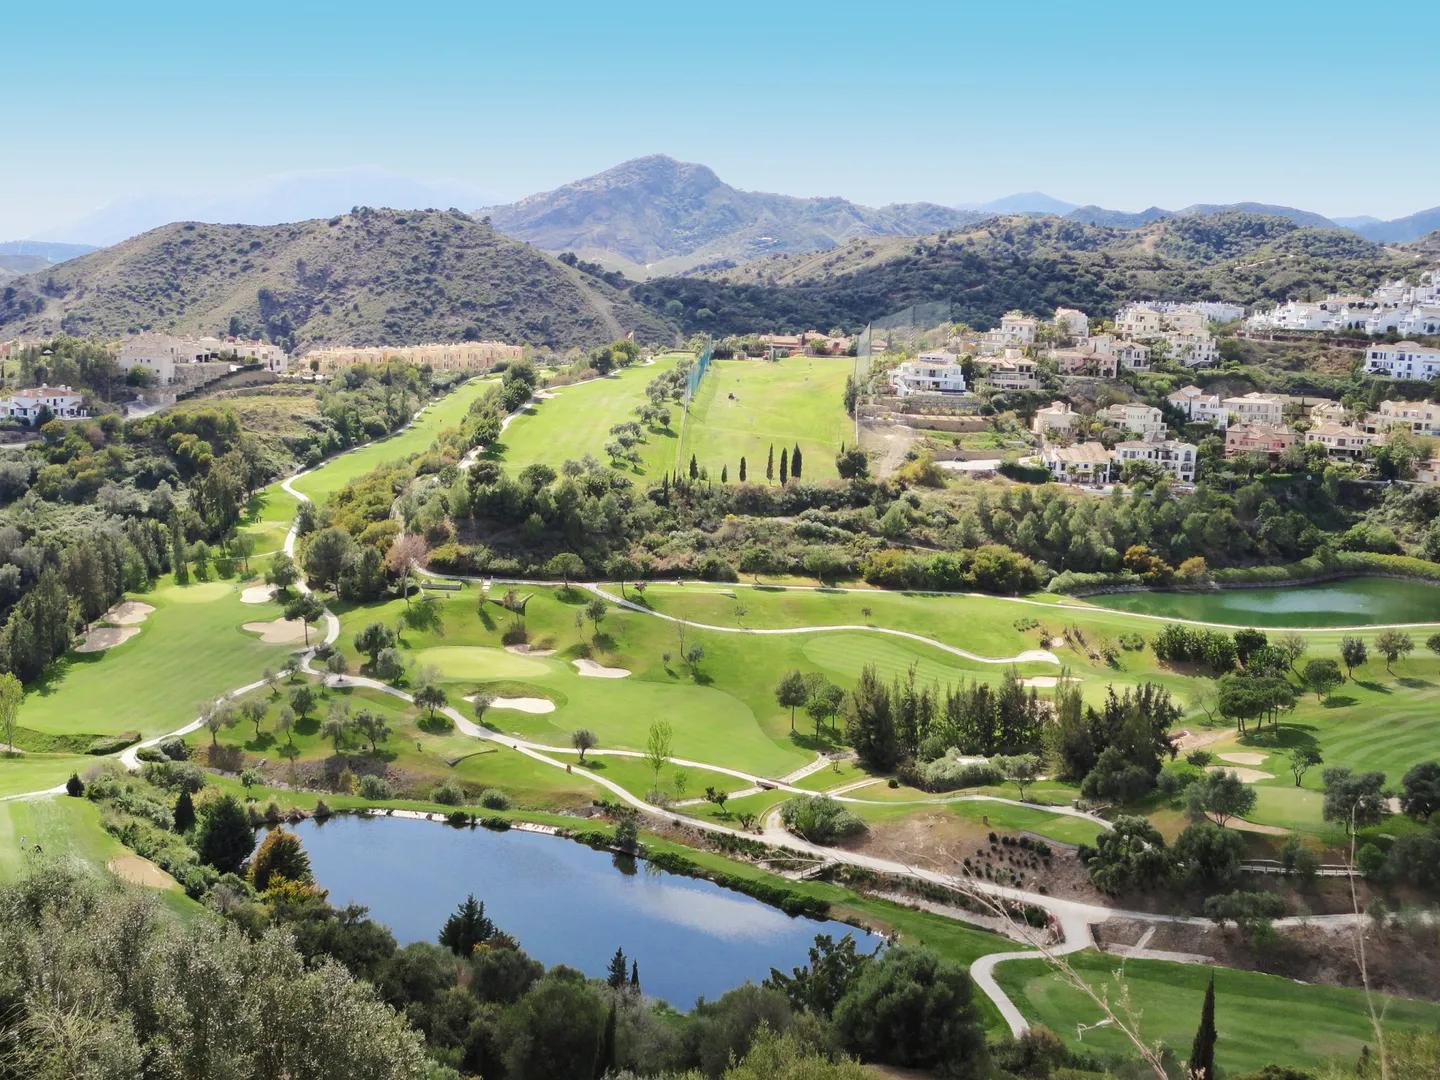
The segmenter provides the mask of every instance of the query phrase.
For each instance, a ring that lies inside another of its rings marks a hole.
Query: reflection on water
[[[1113,609],[1163,616],[1242,625],[1267,626],[1331,626],[1440,621],[1440,587],[1418,582],[1383,578],[1364,577],[1314,585],[1220,590],[1195,593],[1152,592],[1115,594],[1090,597],[1089,602]]]
[[[880,939],[840,924],[791,917],[773,907],[705,881],[669,874],[639,860],[594,850],[573,842],[529,833],[456,830],[423,820],[345,816],[320,824],[309,820],[295,827],[310,854],[315,876],[336,904],[361,903],[403,943],[436,939],[442,922],[469,892],[485,902],[488,915],[546,965],[564,963],[600,977],[617,946],[638,960],[644,990],[686,1009],[701,995],[711,999],[746,980],[764,979],[772,966],[786,969],[805,962],[816,933],[854,933],[863,949],[872,950]]]

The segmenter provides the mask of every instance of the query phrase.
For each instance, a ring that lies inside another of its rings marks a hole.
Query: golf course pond
[[[1085,602],[1119,611],[1224,624],[1259,627],[1315,627],[1440,622],[1440,586],[1418,581],[1376,577],[1356,577],[1317,584],[1220,589],[1195,592],[1139,592],[1106,594],[1087,597]]]
[[[343,815],[321,823],[311,818],[293,827],[308,851],[316,881],[329,891],[331,904],[363,904],[403,944],[436,940],[444,921],[470,893],[485,904],[486,915],[547,967],[563,963],[600,978],[618,946],[637,962],[643,991],[687,1011],[701,995],[711,1000],[748,980],[759,982],[775,967],[784,970],[806,963],[816,934],[854,935],[862,951],[874,951],[882,938],[837,922],[794,917],[741,893],[558,837],[516,830],[458,829],[424,819]]]

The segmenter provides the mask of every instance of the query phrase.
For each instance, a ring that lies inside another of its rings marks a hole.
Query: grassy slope
[[[1123,962],[1115,957],[1086,951],[1071,958],[1072,965],[1096,988],[1106,987],[1112,1007],[1121,1000],[1113,974],[1122,967],[1131,1005],[1138,1011],[1141,1034],[1148,1042],[1163,1041],[1186,1057],[1199,1018],[1205,987],[1213,970],[1216,978],[1217,1063],[1229,1072],[1250,1071],[1275,1062],[1297,1067],[1316,1065],[1334,1056],[1353,1057],[1373,1039],[1361,991],[1308,984],[1258,973],[1145,960]],[[1102,1017],[1097,1007],[1079,991],[1050,972],[1043,961],[1004,962],[996,967],[997,979],[1029,1019],[1048,1025],[1071,1046],[1104,1053],[1133,1054],[1122,1034],[1104,1027],[1077,1035],[1076,1024],[1093,1024]],[[1381,998],[1388,1029],[1432,1029],[1440,1019],[1440,1005],[1397,998]]]
[[[704,377],[685,423],[683,455],[687,462],[692,453],[717,481],[723,464],[731,481],[738,481],[739,458],[747,457],[747,479],[754,483],[763,479],[767,452],[773,444],[778,465],[779,450],[801,446],[804,480],[836,479],[834,459],[842,443],[850,440],[852,424],[843,407],[844,384],[855,363],[849,358],[792,357],[773,363],[758,361],[714,361]]]
[[[555,397],[536,402],[512,421],[500,441],[489,451],[489,457],[502,462],[508,471],[516,472],[530,463],[543,462],[557,468],[564,460],[578,460],[587,453],[600,460],[612,426],[635,420],[634,408],[646,401],[645,386],[658,375],[672,368],[683,354],[671,353],[658,356],[654,364],[631,366],[610,376],[554,390]],[[657,475],[675,464],[675,432],[651,430],[639,447],[643,462],[632,468],[633,475]],[[671,402],[672,429],[678,427],[679,405]]]
[[[292,486],[318,503],[323,503],[328,497],[351,481],[367,474],[379,466],[396,462],[429,448],[439,433],[460,423],[472,403],[478,399],[495,380],[472,379],[437,401],[430,403],[410,427],[392,436],[373,442],[337,457],[322,467],[295,480]]]

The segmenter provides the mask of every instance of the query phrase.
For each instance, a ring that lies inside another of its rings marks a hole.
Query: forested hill
[[[1111,315],[1119,304],[1134,298],[1214,298],[1249,304],[1368,286],[1416,265],[1416,260],[1344,231],[1304,228],[1279,217],[1233,212],[1204,217],[1173,218],[1126,230],[1048,217],[1004,217],[922,238],[882,238],[857,241],[828,252],[775,257],[695,277],[658,279],[634,287],[636,297],[683,323],[686,329],[722,333],[858,326],[913,303],[949,300],[956,319],[987,327],[1012,308],[1043,314],[1058,305],[1078,307],[1093,315]]]
[[[641,341],[672,341],[673,329],[622,291],[457,211],[402,212],[361,208],[347,215],[272,226],[174,223],[54,267],[5,282],[0,291],[0,338],[54,335],[118,337],[148,329],[264,337],[296,349],[325,344],[401,344],[466,339],[497,339],[559,348],[600,344],[634,330]]]

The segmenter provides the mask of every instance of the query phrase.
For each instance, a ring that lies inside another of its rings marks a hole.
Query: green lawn
[[[338,456],[316,470],[295,480],[292,486],[320,504],[347,484],[383,465],[398,462],[416,453],[427,450],[442,431],[458,425],[474,401],[482,396],[495,380],[471,379],[440,399],[431,403],[409,427],[398,433]]]
[[[853,442],[853,423],[843,407],[845,379],[853,372],[853,358],[798,357],[773,362],[754,360],[713,360],[701,383],[684,424],[682,456],[687,462],[692,454],[718,480],[722,466],[728,467],[728,480],[737,482],[740,457],[747,458],[747,479],[752,482],[764,481],[767,455],[773,445],[777,474],[780,451],[800,445],[804,480],[836,479],[834,460],[843,442]]]
[[[20,726],[50,734],[110,734],[135,730],[148,737],[173,730],[193,719],[202,703],[230,689],[256,679],[267,666],[280,666],[291,647],[263,643],[258,635],[241,629],[245,622],[271,620],[282,615],[279,604],[245,604],[240,601],[241,582],[221,580],[178,586],[167,576],[153,591],[128,596],[154,606],[156,610],[140,625],[140,632],[119,646],[98,653],[70,654],[58,662],[45,680],[29,688],[17,717]]]
[[[299,502],[283,488],[278,481],[255,493],[247,503],[240,531],[248,537],[252,544],[252,557],[262,557],[281,551]]]
[[[1104,990],[1113,1007],[1121,1000],[1113,974],[1122,967],[1131,1005],[1138,1011],[1141,1036],[1150,1044],[1161,1040],[1185,1057],[1199,1020],[1206,985],[1213,971],[1216,981],[1217,1064],[1232,1073],[1255,1070],[1274,1062],[1296,1067],[1314,1066],[1336,1056],[1354,1057],[1373,1037],[1362,993],[1349,989],[1304,984],[1260,973],[1156,961],[1130,960],[1086,951],[1070,958],[1072,966],[1094,987]],[[1078,1049],[1134,1057],[1132,1048],[1121,1033],[1105,1027],[1077,1034],[1076,1024],[1094,1024],[1103,1017],[1096,1005],[1040,960],[1002,962],[996,969],[996,978],[1029,1020],[1050,1026],[1066,1043]],[[1386,1026],[1392,1030],[1432,1030],[1440,1020],[1440,1004],[1381,996]]]
[[[516,472],[532,462],[543,462],[557,468],[565,460],[578,460],[587,454],[603,461],[605,444],[610,441],[609,431],[614,425],[636,420],[635,408],[646,401],[645,388],[656,376],[674,367],[683,354],[673,353],[659,356],[654,364],[631,366],[604,378],[553,389],[554,397],[536,402],[513,419],[499,442],[492,447],[487,456],[502,463],[508,471]],[[671,428],[647,431],[645,441],[638,446],[642,462],[630,468],[633,475],[656,475],[675,466],[676,429],[679,423],[680,405],[671,401]]]

